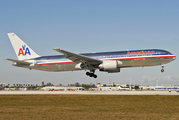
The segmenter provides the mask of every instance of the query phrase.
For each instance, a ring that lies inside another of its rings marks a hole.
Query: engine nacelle
[[[105,71],[109,73],[120,72],[120,65],[122,65],[122,62],[121,61],[111,60],[106,60],[104,61],[103,62],[103,63],[99,65],[100,71]]]

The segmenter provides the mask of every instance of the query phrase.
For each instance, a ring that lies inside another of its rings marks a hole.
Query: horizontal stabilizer
[[[26,64],[29,65],[33,63],[23,61],[17,60],[6,58],[7,59],[4,59],[9,61],[18,63],[22,64]]]

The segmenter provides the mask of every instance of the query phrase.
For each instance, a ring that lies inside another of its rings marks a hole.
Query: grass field
[[[129,95],[131,96],[123,95],[0,95],[0,120],[11,120],[15,119],[20,120],[30,119],[35,120],[33,119],[43,120],[41,119],[48,120],[55,120],[72,119],[94,120],[111,119],[115,120],[120,119],[120,120],[124,119],[131,120],[135,119],[142,120],[169,120],[167,119],[174,120],[179,119],[179,96],[173,96],[151,95]]]

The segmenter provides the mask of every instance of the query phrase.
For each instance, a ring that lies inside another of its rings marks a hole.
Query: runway
[[[58,95],[63,94],[67,95],[67,94],[71,95],[69,94],[78,95],[179,95],[179,92],[174,91],[168,92],[170,91],[0,91],[0,95],[28,95],[37,94],[35,95],[40,94],[54,94]]]

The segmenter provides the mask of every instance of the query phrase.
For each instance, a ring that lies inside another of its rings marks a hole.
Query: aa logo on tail
[[[21,47],[19,50],[18,56],[23,55],[24,56],[28,54],[31,55],[30,51],[28,47],[25,46],[27,45],[22,45],[22,49]]]

